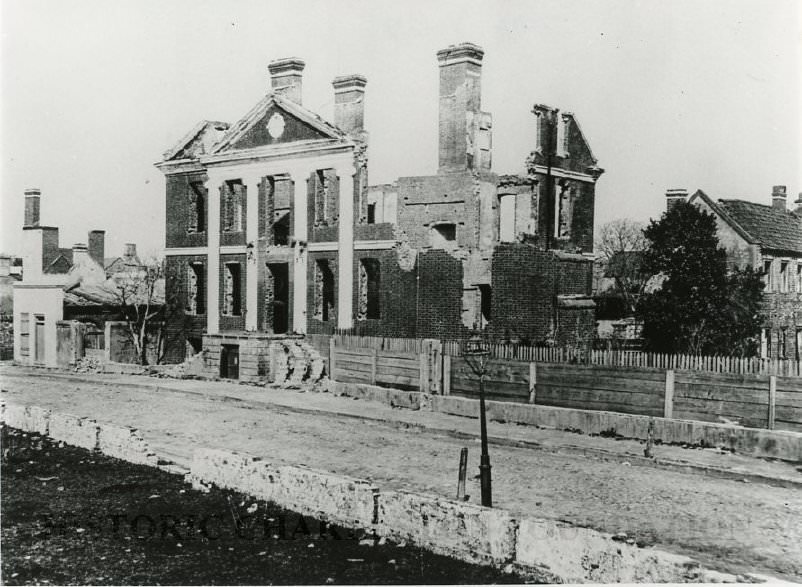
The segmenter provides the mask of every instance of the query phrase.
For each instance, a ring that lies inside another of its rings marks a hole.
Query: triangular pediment
[[[315,114],[299,105],[274,94],[269,94],[231,129],[213,149],[214,154],[258,148],[303,141],[338,140],[345,138],[344,133]]]

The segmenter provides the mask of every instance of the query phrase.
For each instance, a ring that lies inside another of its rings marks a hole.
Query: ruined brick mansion
[[[594,308],[591,293],[595,184],[602,173],[573,115],[541,104],[533,107],[537,131],[522,175],[500,175],[492,171],[492,116],[481,109],[482,48],[468,42],[439,51],[439,167],[436,175],[401,177],[391,185],[368,185],[368,135],[363,125],[366,79],[358,74],[334,78],[334,122],[326,121],[302,105],[303,60],[285,59],[270,63],[271,89],[238,123],[200,122],[156,165],[166,175],[168,283],[184,311],[172,327],[183,329],[190,345],[212,352],[285,333],[328,333],[338,331],[397,337],[460,338],[473,329],[485,329],[493,338],[564,344],[588,342],[594,330]]]

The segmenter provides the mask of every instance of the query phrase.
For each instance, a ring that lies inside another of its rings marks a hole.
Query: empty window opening
[[[289,212],[284,212],[275,222],[272,227],[272,236],[273,244],[279,246],[286,246],[289,244],[290,226],[290,216]]]
[[[359,284],[359,304],[358,319],[360,320],[381,318],[381,302],[380,298],[381,294],[381,273],[379,260],[374,259],[362,259],[360,263]]]
[[[559,185],[555,186],[555,237],[567,239],[571,237],[571,233],[574,201],[575,197],[574,189],[567,184]]]
[[[376,203],[371,203],[367,205],[367,224],[374,224],[376,220]]]
[[[480,293],[481,319],[481,327],[485,328],[492,318],[492,287],[488,284],[480,284],[478,287]]]
[[[452,246],[456,240],[456,224],[450,223],[442,223],[432,226],[432,232],[431,243],[433,248],[444,248]]]
[[[335,280],[333,271],[328,260],[317,260],[315,267],[315,315],[317,319],[326,322],[333,319],[335,315]]]
[[[224,282],[224,314],[230,316],[241,316],[241,267],[239,263],[228,263],[225,265]]]
[[[206,205],[207,191],[202,182],[191,182],[189,195],[190,201],[189,221],[188,232],[205,232],[206,228]]]
[[[191,263],[187,269],[187,294],[186,313],[196,315],[205,313],[205,290],[206,286],[205,273],[205,266],[201,263]]]
[[[516,219],[516,198],[515,194],[505,194],[500,197],[499,216],[500,225],[499,228],[499,237],[502,242],[511,242],[515,241],[516,227],[515,223]]]
[[[288,332],[289,322],[289,294],[288,263],[271,263],[267,265],[268,269],[268,282],[266,290],[266,300],[268,311],[266,328],[276,334],[282,334]]]
[[[223,222],[223,230],[226,232],[239,232],[243,230],[243,205],[245,188],[240,180],[233,180],[225,183],[223,187],[224,192],[223,197],[221,215]]]
[[[314,183],[314,216],[316,225],[326,225],[337,221],[337,213],[338,177],[333,169],[317,170],[313,175]]]

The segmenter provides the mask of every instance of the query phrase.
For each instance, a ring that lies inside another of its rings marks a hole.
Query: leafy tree
[[[643,224],[627,219],[617,219],[603,225],[598,234],[595,247],[605,264],[605,275],[613,278],[615,282],[615,293],[623,299],[628,315],[634,314],[638,302],[645,289],[649,276],[642,271],[640,266],[642,254],[647,245],[646,239],[643,232],[644,228]]]
[[[662,288],[642,296],[637,307],[637,316],[644,322],[643,335],[647,350],[658,352],[747,356],[755,353],[761,324],[762,272],[750,268],[728,271],[725,250],[719,246],[715,217],[691,204],[681,203],[664,213],[659,221],[652,221],[644,232],[649,245],[642,258],[642,269],[646,274],[662,276]]]

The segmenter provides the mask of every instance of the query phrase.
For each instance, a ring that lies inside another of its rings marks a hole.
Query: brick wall
[[[192,182],[206,182],[206,175],[202,172],[170,175],[166,176],[166,247],[191,247],[207,245],[207,231],[199,232],[188,232],[194,212],[191,204]],[[208,228],[208,193],[205,208],[206,218],[204,225]]]
[[[203,263],[206,281],[215,277],[208,275],[206,255],[177,256],[169,255],[166,260],[166,297],[172,304],[167,314],[165,358],[164,363],[176,363],[181,362],[185,359],[186,351],[186,339],[200,340],[206,328],[206,308],[194,316],[185,312],[187,300],[187,280],[190,263]],[[208,303],[206,290],[202,297]]]
[[[418,295],[416,329],[416,336],[420,338],[457,338],[462,336],[463,330],[462,321],[463,269],[461,261],[441,250],[432,250],[419,253],[417,261],[418,277]]]
[[[238,330],[244,330],[245,326],[246,292],[246,255],[242,254],[225,254],[220,256],[220,272],[218,277],[219,285],[219,310],[220,314],[219,327],[221,331]],[[231,316],[223,314],[225,303],[225,281],[226,263],[240,263],[240,309],[241,311],[239,316]]]
[[[247,202],[246,187],[241,184],[225,182],[219,189],[217,194],[210,194],[210,197],[218,197],[220,201],[220,221],[219,225],[221,246],[246,245],[247,215]],[[239,201],[241,212],[240,230],[234,231],[230,231],[224,230],[226,204],[225,202],[227,194],[232,190],[238,190],[240,194]]]

